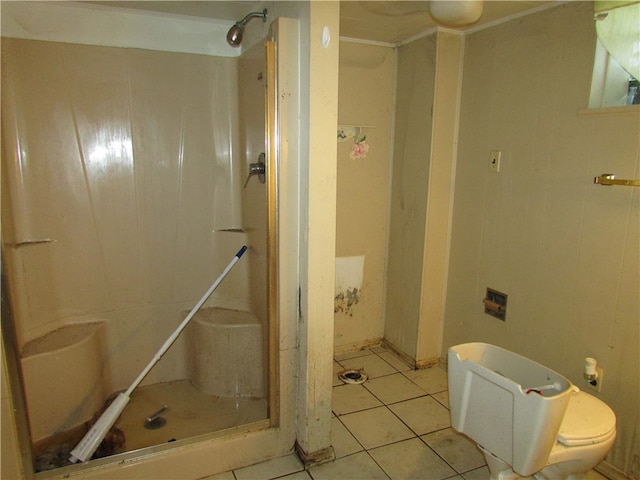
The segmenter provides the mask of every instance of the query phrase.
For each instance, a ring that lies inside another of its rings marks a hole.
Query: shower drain
[[[151,430],[153,430],[161,428],[166,425],[167,422],[165,418],[160,416],[157,416],[151,420],[147,419],[144,423],[144,428]]]
[[[161,428],[167,424],[166,418],[159,416],[169,408],[166,404],[162,408],[150,416],[146,418],[143,425],[145,429],[153,430]]]
[[[348,369],[338,373],[339,379],[345,383],[352,384],[362,384],[368,379],[368,375],[362,370]]]

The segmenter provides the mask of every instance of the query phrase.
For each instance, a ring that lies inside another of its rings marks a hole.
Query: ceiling
[[[437,26],[428,13],[429,1],[368,1],[342,0],[340,12],[340,35],[346,37],[397,44],[416,36]],[[464,30],[497,21],[503,18],[522,13],[528,10],[540,8],[551,2],[547,0],[526,1],[522,0],[508,1],[499,0],[485,1],[482,16],[475,24],[459,29]]]
[[[81,2],[115,8],[128,8],[137,10],[187,16],[231,21],[234,22],[239,20],[252,11],[261,11],[265,2],[259,1],[243,1],[193,0],[194,1],[186,0],[128,0],[112,1],[108,0],[100,1],[95,1],[89,0]]]
[[[421,34],[436,27],[428,12],[429,2],[425,0],[419,1],[385,1],[340,0],[340,35],[344,37],[396,44]],[[265,2],[257,1],[137,1],[104,1],[86,2],[112,7],[129,8],[173,14],[236,21],[240,19],[249,12],[261,10]],[[552,0],[535,0],[531,1],[519,0],[487,0],[484,5],[483,14],[478,22],[460,30],[472,28],[543,6]]]

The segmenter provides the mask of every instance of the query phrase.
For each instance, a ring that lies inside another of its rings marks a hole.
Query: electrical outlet
[[[597,377],[595,380],[590,381],[586,380],[586,382],[589,388],[595,391],[600,392],[601,392],[603,379],[604,375],[604,369],[599,367],[596,367]]]
[[[490,151],[489,166],[489,171],[497,173],[500,171],[501,155],[501,151],[497,150],[492,150],[494,151]]]

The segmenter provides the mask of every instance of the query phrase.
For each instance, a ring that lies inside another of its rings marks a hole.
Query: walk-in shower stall
[[[10,314],[3,315],[3,336],[20,377],[35,472],[66,466],[67,453],[84,434],[109,397],[127,387],[243,245],[249,249],[137,389],[99,453],[109,456],[138,450],[170,448],[204,435],[215,436],[270,425],[276,393],[270,384],[275,375],[276,285],[276,180],[273,107],[267,108],[266,98],[275,98],[274,42],[263,41],[233,57],[12,38],[2,38],[2,211],[3,299],[9,298]]]

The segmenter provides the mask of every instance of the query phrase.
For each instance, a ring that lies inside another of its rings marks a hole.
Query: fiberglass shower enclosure
[[[86,429],[85,423],[102,408],[108,396],[127,387],[243,244],[250,249],[135,392],[116,425],[125,435],[106,455],[147,448],[168,448],[194,439],[268,425],[273,413],[274,356],[276,220],[275,188],[276,179],[274,138],[275,108],[265,106],[265,98],[274,98],[275,71],[273,42],[257,45],[236,58],[3,38],[2,45],[2,215],[3,267],[12,313],[3,317],[3,334],[21,377],[36,472],[61,466],[49,458],[73,446]],[[256,174],[246,182],[250,164],[258,161],[261,153],[266,153],[266,184]]]

